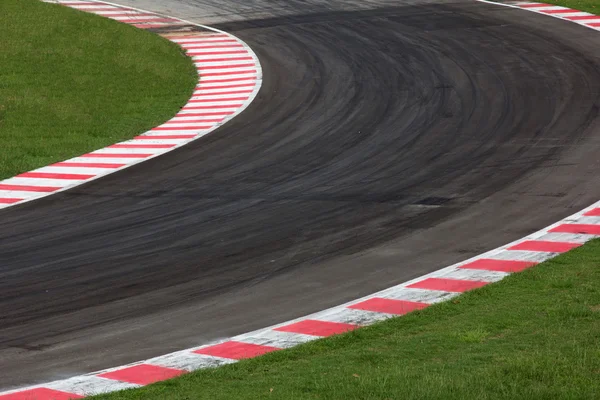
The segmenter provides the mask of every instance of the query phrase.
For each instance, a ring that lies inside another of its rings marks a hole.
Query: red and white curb
[[[187,104],[170,120],[132,139],[61,162],[20,174],[0,182],[0,209],[30,201],[66,190],[163,154],[208,134],[240,113],[252,102],[261,87],[262,79],[262,70],[258,59],[252,50],[242,41],[227,33],[174,18],[161,16],[148,12],[104,2],[47,0],[46,2],[60,4],[120,21],[144,29],[164,29],[161,35],[181,46],[192,59],[200,75],[200,81]]]
[[[353,330],[383,320],[425,308],[433,304],[450,299],[462,293],[500,280],[512,273],[521,271],[579,246],[592,239],[600,237],[600,201],[593,205],[544,229],[519,240],[468,260],[348,303],[288,322],[201,346],[114,368],[0,394],[0,400],[59,400],[72,399],[126,389],[139,387],[181,375],[196,370],[218,366],[288,348],[317,339]]]

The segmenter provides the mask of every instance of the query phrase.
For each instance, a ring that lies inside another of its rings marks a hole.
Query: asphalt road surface
[[[2,389],[67,377],[158,355],[281,322],[362,296],[445,266],[519,238],[600,199],[597,177],[600,165],[600,39],[592,30],[544,16],[472,1],[234,0],[121,0],[126,4],[164,12],[229,31],[247,42],[258,55],[264,68],[265,82],[257,99],[242,115],[209,136],[172,153],[68,192],[0,212],[0,385]]]

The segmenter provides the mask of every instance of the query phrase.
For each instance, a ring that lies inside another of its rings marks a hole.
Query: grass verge
[[[35,0],[0,0],[0,179],[91,151],[137,135],[169,119],[184,105],[191,94],[197,80],[193,64],[176,45],[152,33],[97,16]]]
[[[93,397],[97,400],[170,399],[404,399],[600,399],[600,239],[580,248],[497,283],[465,294],[455,300],[352,332],[212,370],[204,370],[140,389]]]

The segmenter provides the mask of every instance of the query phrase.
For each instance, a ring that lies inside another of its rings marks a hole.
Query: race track
[[[472,1],[230,0],[124,0],[120,3],[162,12],[228,31],[248,43],[260,58],[265,80],[257,99],[243,114],[210,135],[176,151],[73,190],[0,212],[0,389],[53,380],[147,358],[277,323],[329,307],[410,279],[524,236],[600,199],[600,186],[596,184],[600,146],[600,42],[590,29],[532,13]]]

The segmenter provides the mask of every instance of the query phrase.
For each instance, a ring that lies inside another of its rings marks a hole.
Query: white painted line
[[[225,118],[228,115],[224,114],[219,115],[197,116],[190,116],[186,117],[184,113],[183,116],[176,117],[169,121],[169,124],[174,123],[179,123],[188,121],[191,122],[197,122],[202,123],[202,121],[204,121],[208,120],[208,121]]]
[[[264,331],[256,332],[249,334],[245,334],[234,337],[232,340],[266,346],[281,348],[289,348],[318,339],[316,336],[296,333],[283,332],[271,330],[266,330]]]
[[[555,257],[561,253],[545,252],[526,251],[520,250],[505,250],[490,257],[490,258],[500,260],[528,261],[533,262],[537,262],[539,263]]]
[[[88,154],[124,154],[124,153],[132,155],[139,154],[152,154],[161,152],[165,149],[153,148],[129,148],[125,149],[121,148],[108,148],[100,149]],[[95,158],[91,161],[92,157],[80,156],[69,160],[69,162],[99,162],[103,162],[101,158]],[[132,140],[119,143],[116,145],[125,144],[150,144],[146,141],[138,140]]]
[[[157,16],[148,16],[136,15],[132,15],[130,16],[105,16],[108,18],[119,21],[126,21],[131,20],[135,21],[136,20],[140,20],[136,22],[139,22],[148,20],[150,21],[154,19],[159,19],[163,17]],[[152,22],[153,24],[156,22]]]
[[[115,11],[90,11],[88,12],[103,16],[108,17],[115,15],[127,14],[128,15],[135,16],[144,15],[144,14],[137,11],[124,9],[119,9]],[[154,15],[158,18],[159,16]]]
[[[231,86],[221,86],[209,87],[202,89],[195,90],[192,94],[192,97],[196,97],[216,95],[227,95],[238,96],[241,94],[249,94],[253,91],[243,84],[238,84]]]
[[[230,75],[210,76],[203,74],[203,78],[204,83],[213,82],[213,83],[222,82],[226,81],[229,82],[233,80],[238,80],[245,79],[254,78],[258,75],[252,71],[247,73],[234,74]]]
[[[499,281],[503,279],[510,274],[507,273],[483,270],[469,269],[456,269],[438,276],[441,278],[463,280],[475,281],[490,282],[495,282]]]
[[[84,396],[98,395],[111,392],[141,387],[140,385],[102,378],[92,375],[72,377],[63,381],[58,381],[47,385],[48,388]]]
[[[206,106],[216,106],[220,107],[233,106],[238,105],[246,100],[226,100],[212,99],[196,98],[192,98],[193,103],[187,105],[191,107],[198,106],[208,107]],[[246,99],[246,96],[239,96],[240,98],[243,97]],[[232,97],[231,95],[227,97]]]
[[[1,182],[3,184],[33,186],[54,187],[58,187],[62,188],[75,186],[76,184],[80,184],[86,181],[85,179],[72,180],[70,179],[58,179],[36,178],[28,178],[14,177],[5,180]],[[60,191],[55,191],[57,192],[52,192],[52,194],[59,192]],[[34,200],[32,198],[26,200]],[[46,195],[50,195],[47,192]],[[20,204],[24,202],[18,203]]]
[[[208,112],[213,113],[226,113],[230,116],[230,112],[235,112],[235,107],[213,107],[207,108],[198,103],[196,106],[189,106],[181,110],[177,115],[182,115]],[[204,107],[201,109],[196,109],[193,107]]]
[[[5,199],[9,198],[30,199],[36,198],[47,195],[47,193],[41,192],[28,191],[10,190],[0,190],[0,198]]]
[[[346,308],[339,308],[313,316],[313,318],[323,321],[331,322],[342,323],[360,326],[366,326],[392,318],[394,315],[385,313]]]
[[[118,9],[117,7],[100,5],[78,5],[76,6],[72,6],[72,8],[78,9],[84,11],[91,11],[97,9],[111,8]],[[63,4],[65,3],[61,3],[59,4]]]
[[[461,293],[432,290],[428,290],[413,288],[408,288],[404,286],[394,287],[380,292],[375,295],[359,299],[351,303],[352,304],[357,303],[371,297],[378,297],[422,303],[433,304],[449,300],[459,295]]]
[[[251,60],[246,60],[248,59],[240,60],[235,60],[235,57],[231,57],[232,61],[214,61],[202,62],[196,61],[196,65],[201,68],[211,67],[215,67],[239,65],[244,65],[254,62]],[[209,59],[213,59],[215,58],[211,58]]]
[[[212,368],[228,364],[234,363],[235,360],[217,357],[195,354],[189,350],[185,350],[147,360],[147,364],[154,365],[170,368],[191,371],[208,368]]]
[[[548,241],[561,242],[578,243],[582,244],[597,237],[596,235],[581,234],[565,233],[560,233],[550,232],[545,234],[539,238],[539,240]]]
[[[229,100],[232,98],[244,98],[244,99],[248,97],[250,93],[223,94],[213,93],[204,93],[193,96],[191,100],[201,100],[207,102],[225,102],[223,101],[232,102],[239,102],[240,100]]]

